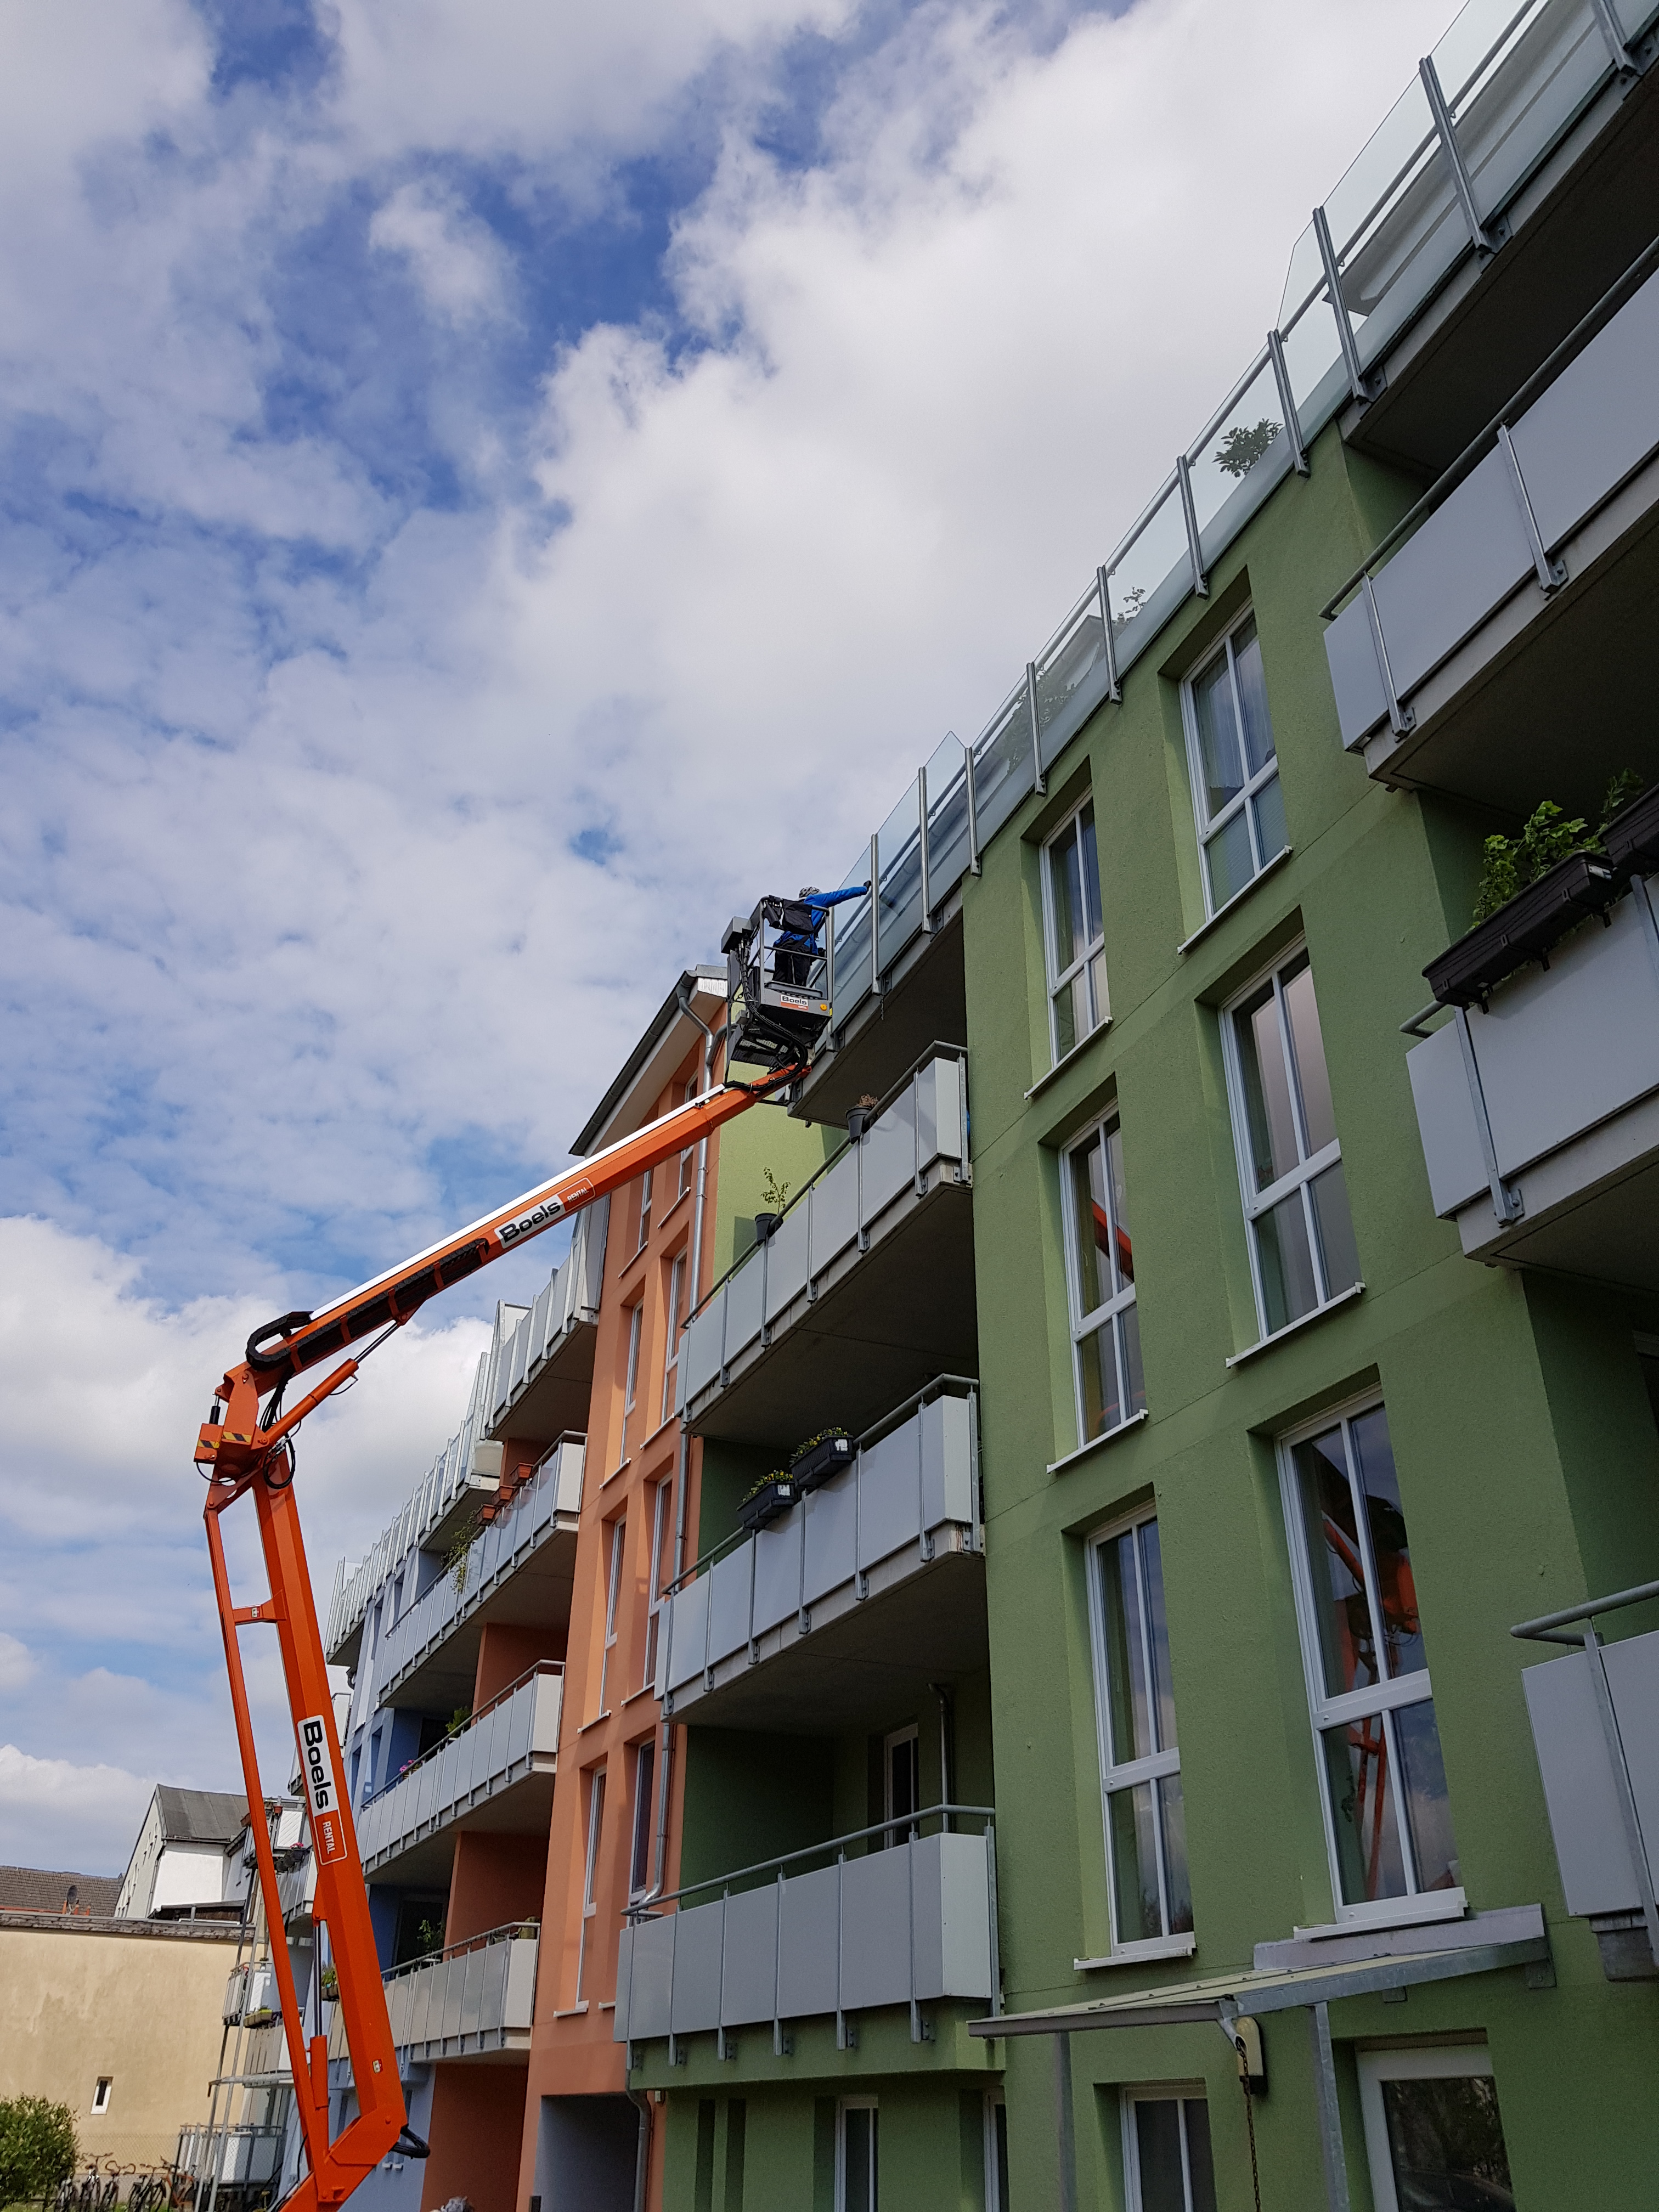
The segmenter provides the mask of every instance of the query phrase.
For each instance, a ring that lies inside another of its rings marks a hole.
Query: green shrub
[[[0,2101],[0,2203],[46,2197],[73,2172],[79,2158],[73,2116],[67,2106],[35,2096],[24,2095]]]
[[[1600,853],[1603,848],[1602,834],[1610,820],[1639,794],[1644,786],[1640,776],[1628,769],[1612,779],[1604,799],[1598,828],[1591,832],[1583,817],[1563,821],[1559,806],[1551,799],[1541,800],[1516,839],[1494,834],[1486,839],[1473,921],[1478,924],[1492,916],[1524,889],[1575,852]]]

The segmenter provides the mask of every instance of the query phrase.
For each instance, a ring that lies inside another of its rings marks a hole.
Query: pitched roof
[[[52,1913],[64,1911],[71,1889],[75,1891],[74,1911],[95,1917],[112,1915],[121,1885],[120,1878],[0,1864],[0,1910]]]
[[[234,1840],[243,1828],[248,1803],[245,1795],[186,1790],[159,1784],[155,1792],[165,1842],[224,1844]]]

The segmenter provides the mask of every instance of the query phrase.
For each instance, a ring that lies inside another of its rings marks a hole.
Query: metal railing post
[[[1506,459],[1512,489],[1516,497],[1539,586],[1548,596],[1567,581],[1567,573],[1564,563],[1550,559],[1544,544],[1508,424],[1499,422],[1496,439]]]
[[[1390,728],[1396,737],[1409,733],[1415,725],[1414,710],[1399,698],[1370,575],[1368,571],[1362,575],[1361,586],[1368,616],[1375,652],[1386,696]]]
[[[1310,465],[1302,438],[1298,415],[1279,331],[1275,327],[1267,333],[1267,344],[1281,406],[1284,411],[1285,433],[1290,440],[1296,471],[1306,477],[1310,471]]]
[[[1504,1182],[1500,1170],[1466,1009],[1456,1006],[1453,1010],[1467,1084],[1495,1215],[1500,1225],[1517,1220],[1524,1215],[1524,1205],[1519,1194]]]
[[[981,872],[981,861],[979,844],[976,797],[976,768],[973,746],[970,743],[964,744],[964,770],[969,854],[969,872],[977,878]]]
[[[1208,597],[1207,580],[1203,566],[1200,538],[1188,457],[1183,453],[1176,456],[1176,472],[1188,544],[1194,592],[1200,597]]]
[[[1419,76],[1458,204],[1472,243],[1479,253],[1488,257],[1501,241],[1493,235],[1480,217],[1474,196],[1473,184],[1456,137],[1455,126],[1433,60],[1427,56],[1419,61]]]
[[[878,833],[872,832],[869,847],[870,915],[871,936],[870,957],[870,988],[872,995],[878,995],[881,990],[879,951],[880,886]]]
[[[1115,703],[1121,703],[1122,695],[1115,654],[1108,571],[1102,563],[1097,569],[1097,582],[1103,628],[1104,654],[1108,675],[1109,697]]]
[[[1028,714],[1030,727],[1031,754],[1034,775],[1034,788],[1038,794],[1046,796],[1046,781],[1042,762],[1039,731],[1037,678],[1035,661],[1026,663],[1026,684]]]
[[[924,763],[917,771],[917,788],[919,825],[919,852],[921,908],[921,928],[924,933],[932,933],[933,927],[931,895],[927,786],[927,767]]]
[[[1313,210],[1312,220],[1326,280],[1328,296],[1336,322],[1342,357],[1348,376],[1352,397],[1362,407],[1377,396],[1383,386],[1380,372],[1368,374],[1361,364],[1341,288],[1340,272],[1324,208],[1319,205]]]

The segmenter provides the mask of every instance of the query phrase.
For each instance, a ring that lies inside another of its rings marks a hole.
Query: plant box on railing
[[[1423,970],[1438,1004],[1464,1007],[1486,1003],[1491,990],[1517,969],[1534,959],[1547,966],[1547,951],[1592,914],[1602,914],[1619,895],[1620,885],[1612,869],[1600,858],[1579,852],[1560,861],[1452,945]]]
[[[1620,878],[1659,872],[1659,784],[1654,786],[1607,823],[1602,833],[1607,864]]]
[[[787,1479],[776,1479],[764,1484],[741,1501],[738,1510],[738,1518],[744,1528],[751,1532],[765,1528],[788,1510],[796,1501],[799,1493],[794,1484]]]
[[[851,1437],[844,1431],[835,1431],[811,1439],[798,1449],[791,1462],[790,1473],[799,1494],[805,1496],[836,1474],[852,1464],[853,1450]]]

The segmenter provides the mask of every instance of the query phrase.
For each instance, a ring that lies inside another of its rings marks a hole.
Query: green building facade
[[[1610,1685],[1574,1611],[1659,1577],[1659,933],[1645,878],[1659,864],[1659,729],[1642,681],[1659,581],[1659,139],[1645,27],[1583,0],[1511,13],[1474,0],[1295,248],[1278,326],[1231,396],[966,757],[942,747],[848,875],[877,892],[837,933],[824,981],[836,1018],[794,1111],[749,1116],[722,1139],[719,1231],[734,1263],[683,1340],[684,1405],[702,1447],[700,1564],[665,1600],[662,1673],[685,1760],[682,1883],[625,1936],[617,2014],[635,2086],[667,2105],[666,2208],[1211,2209],[1638,2206],[1659,2171],[1659,1750],[1653,1600],[1595,1612]],[[740,1502],[805,1438],[841,1427],[849,1462],[747,1536]],[[1607,838],[1519,846],[1519,897],[1466,943],[1478,895],[1543,800]],[[1510,1631],[1559,1613],[1555,1644]]]

